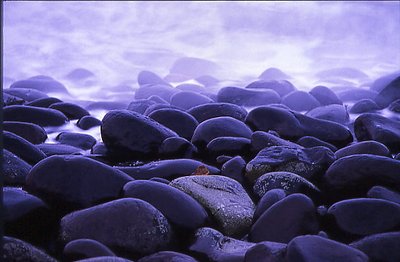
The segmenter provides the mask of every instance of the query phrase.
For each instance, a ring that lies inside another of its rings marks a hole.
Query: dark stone
[[[5,93],[4,91],[3,94],[3,106],[17,105],[21,105],[25,103],[25,100],[19,97]]]
[[[237,181],[243,185],[244,181],[244,176],[246,164],[245,160],[241,157],[239,155],[228,160],[222,165],[221,170],[221,175],[224,176],[229,177]]]
[[[21,159],[17,156],[5,149],[3,149],[3,167],[2,165],[3,179],[4,185],[18,186],[26,184],[25,183],[25,179],[29,172],[32,167],[27,163]]]
[[[168,246],[172,239],[172,232],[167,220],[158,210],[148,203],[139,199],[127,198],[116,200],[71,213],[65,216],[61,219],[60,232],[60,238],[62,242],[67,243],[73,240],[84,238],[96,240],[112,249],[136,255],[144,255],[153,253]]]
[[[335,155],[337,159],[352,155],[359,154],[368,154],[384,156],[390,157],[390,152],[388,148],[383,144],[375,141],[364,141],[362,142],[358,142],[343,148],[335,152]]]
[[[171,105],[175,106],[182,109],[187,110],[196,106],[200,105],[214,102],[213,100],[208,97],[204,95],[189,91],[182,91],[178,93],[177,93],[172,96],[171,97]]]
[[[341,124],[345,124],[349,122],[349,115],[346,107],[342,105],[332,104],[331,105],[323,106],[315,108],[306,113],[307,116],[312,117],[317,119],[326,120],[334,122]]]
[[[3,121],[14,121],[34,123],[43,127],[52,126],[60,126],[65,124],[68,120],[64,114],[59,111],[52,109],[36,107],[28,106],[17,105],[9,106],[3,109]]]
[[[175,179],[169,184],[172,186],[179,189],[188,194],[198,201],[207,210],[215,220],[223,233],[229,236],[240,236],[247,232],[251,224],[254,211],[254,205],[252,201],[241,184],[234,180],[225,176],[209,175],[196,175],[192,176],[186,176]]]
[[[177,134],[166,127],[146,116],[126,110],[114,110],[107,113],[102,120],[101,132],[102,140],[110,152],[111,153],[126,158],[142,158],[153,157],[158,153],[161,143],[167,138],[177,136]]]
[[[286,249],[287,245],[282,243],[264,241],[258,243],[252,247],[248,249],[245,255],[245,259],[244,262],[280,262],[284,261],[284,257],[286,252]]]
[[[215,138],[220,137],[227,137],[225,136],[234,137],[239,137],[250,138],[252,133],[251,129],[242,122],[238,120],[231,117],[217,117],[215,118],[209,119],[199,124],[195,130],[191,142],[195,145],[200,148],[205,148],[208,143]]]
[[[293,84],[286,80],[257,80],[247,85],[246,88],[263,89],[270,89],[278,93],[280,97],[282,97],[290,93],[291,92],[296,90],[296,89],[293,85]]]
[[[77,125],[80,128],[84,130],[87,130],[97,126],[101,126],[102,123],[101,120],[98,119],[92,116],[88,115],[86,116],[84,116],[78,120]]]
[[[388,109],[393,112],[398,113],[400,113],[400,99],[398,99],[394,101],[389,105]]]
[[[40,98],[42,98],[49,97],[44,93],[34,89],[22,88],[15,88],[13,89],[4,89],[3,92],[9,95],[10,95],[21,98],[22,99],[27,102],[30,102]]]
[[[332,144],[336,146],[343,146],[353,141],[353,137],[349,129],[340,124],[329,121],[318,119],[280,108],[272,107],[259,107],[252,110],[247,116],[245,121],[253,130],[266,131],[273,130],[279,133],[283,138],[296,140],[304,136],[313,136],[324,141]]]
[[[84,108],[87,110],[91,110],[89,111],[96,110],[113,110],[126,109],[128,106],[129,105],[122,102],[112,101],[96,101],[98,102],[93,102],[89,104],[89,105]]]
[[[198,168],[201,166],[205,166],[209,171],[212,174],[218,175],[221,172],[217,168],[210,166],[198,161],[190,159],[172,159],[168,160],[164,160],[152,162],[145,164],[141,166],[131,167],[115,167],[124,172],[135,179],[149,179],[155,177],[159,177],[171,180],[178,177],[191,175]]]
[[[374,140],[383,144],[387,146],[391,150],[396,152],[400,152],[400,121],[390,119],[375,113],[364,113],[357,118],[354,123],[354,131],[358,141]]]
[[[217,157],[216,160],[217,163],[222,165],[233,158],[234,157],[229,156],[221,155]]]
[[[271,67],[262,72],[260,76],[257,78],[264,80],[283,80],[290,79],[291,77],[280,70],[281,69]]]
[[[169,102],[168,102],[162,98],[156,95],[153,95],[149,97],[148,100],[151,101],[152,101],[158,104],[169,104]]]
[[[365,198],[360,198],[356,199],[350,199],[341,201],[334,204],[328,209],[328,214],[334,217],[337,226],[344,232],[355,235],[369,235],[394,230],[400,226],[400,205],[386,200]]]
[[[393,262],[397,262],[400,261],[400,232],[389,232],[387,233],[382,233],[368,236],[350,244],[350,246],[359,250],[365,253],[370,259],[370,261]]]
[[[253,225],[250,231],[249,238],[252,242],[270,241],[284,243],[288,243],[293,238],[300,235],[317,233],[319,229],[316,213],[316,209],[311,199],[304,195],[300,194],[293,194],[284,198],[267,209],[258,219]]]
[[[309,235],[297,237],[290,241],[287,247],[286,261],[289,262],[321,262],[319,261],[330,262],[344,261],[353,262],[365,262],[369,261],[368,256],[362,252],[356,249],[349,246],[333,240],[327,239],[319,236]]]
[[[165,85],[155,84],[157,85],[148,85],[142,86],[138,89],[136,90],[135,95],[135,99],[146,99],[153,95],[157,95],[168,102],[170,101],[172,95],[181,91],[168,85],[163,84]]]
[[[207,152],[212,156],[216,157],[220,155],[226,155],[230,156],[241,155],[247,155],[249,151],[251,142],[250,139],[241,137],[217,137],[210,141],[207,145]]]
[[[100,257],[96,257],[83,259],[75,261],[76,262],[132,262],[134,261],[125,258],[113,256],[102,256]]]
[[[2,261],[17,262],[29,261],[32,262],[57,262],[57,260],[51,257],[45,253],[41,250],[28,243],[18,239],[11,237],[3,236],[2,241]]]
[[[347,156],[337,160],[329,167],[324,176],[324,179],[327,186],[331,191],[343,190],[356,193],[356,191],[362,191],[359,193],[366,193],[368,189],[375,185],[382,185],[400,189],[400,178],[398,174],[400,167],[400,161],[387,157],[365,154],[359,154],[355,155]]]
[[[4,121],[2,126],[4,131],[8,131],[13,133],[25,139],[33,144],[39,144],[44,142],[47,138],[47,134],[45,130],[40,126],[32,123],[19,122],[11,121]]]
[[[322,106],[327,105],[333,104],[337,104],[342,105],[342,102],[332,90],[327,87],[323,86],[316,86],[310,91],[309,92],[313,97],[317,99]]]
[[[160,156],[164,157],[165,158],[189,158],[187,159],[193,158],[193,156],[197,154],[198,150],[197,149],[192,143],[185,139],[180,137],[171,137],[166,139],[165,139],[161,145],[159,151]]]
[[[64,259],[70,261],[75,261],[80,259],[84,259],[88,258],[106,256],[116,256],[108,247],[101,243],[95,240],[91,239],[77,239],[71,241],[65,245],[64,249],[62,254]]]
[[[372,90],[379,92],[382,90],[394,80],[398,77],[400,76],[400,71],[396,71],[396,72],[386,75],[383,76],[375,80],[372,84],[370,88]]]
[[[307,111],[317,107],[321,105],[320,104],[317,99],[308,93],[304,91],[300,91],[296,90],[288,94],[282,98],[282,104],[286,105],[287,106],[291,109],[297,111]]]
[[[79,156],[52,156],[42,161],[33,167],[26,178],[26,184],[24,188],[28,192],[41,198],[51,205],[54,208],[63,211],[69,211],[92,206],[98,203],[119,197],[122,187],[128,182],[133,180],[129,176],[122,172],[97,161],[87,158]]]
[[[56,141],[57,141],[62,144],[66,144],[72,146],[83,149],[84,150],[88,150],[92,148],[95,144],[96,143],[96,139],[91,136],[92,135],[78,133],[68,132],[61,132],[58,136],[57,134]]]
[[[218,102],[222,102],[235,104],[241,106],[257,106],[271,104],[275,103],[279,103],[281,100],[280,96],[275,91],[271,90],[254,90],[236,87],[224,87],[219,90],[217,97]]]
[[[159,76],[156,74],[150,71],[145,71],[147,70],[139,72],[137,80],[139,85],[139,86],[152,85],[160,84],[161,85],[169,85],[168,83]]]
[[[47,108],[51,105],[55,103],[63,102],[59,99],[54,97],[43,97],[45,98],[40,98],[32,101],[28,103],[26,103],[27,106],[31,106]]]
[[[65,86],[52,78],[41,78],[43,77],[38,78],[33,77],[28,79],[14,82],[10,87],[12,89],[32,89],[40,91],[46,93],[68,93],[68,92]]]
[[[9,151],[16,155],[29,164],[34,165],[45,158],[47,157],[43,152],[34,145],[28,141],[21,137],[13,133],[4,130],[3,135],[3,147]]]
[[[375,111],[380,109],[379,107],[373,100],[369,99],[363,99],[361,100],[360,100],[353,105],[350,110],[350,113],[354,114],[358,114],[368,112]]]
[[[198,202],[190,196],[180,190],[165,184],[157,182],[142,180],[144,181],[133,181],[126,184],[123,189],[123,193],[124,197],[129,197],[143,200],[149,203],[159,210],[168,220],[173,225],[175,225],[179,228],[190,230],[194,230],[205,224],[208,218],[208,214]]]
[[[307,179],[315,179],[322,175],[329,166],[335,159],[334,154],[331,150],[325,147],[317,147],[301,149],[299,148],[294,148],[286,146],[271,146],[273,147],[266,148],[260,151],[255,158],[248,163],[246,167],[246,177],[251,183],[264,174],[270,172],[282,171],[291,172]]]
[[[304,136],[297,141],[297,143],[305,148],[310,148],[319,146],[323,146],[330,149],[331,151],[335,152],[337,149],[337,147],[331,144],[314,137],[310,136]]]
[[[156,121],[166,127],[176,132],[180,136],[190,141],[194,132],[199,122],[191,115],[183,111],[175,109],[165,108],[154,111],[147,116]]]
[[[133,101],[128,105],[127,111],[128,110],[139,113],[140,114],[144,114],[144,113],[148,107],[149,107],[152,105],[157,104],[157,103],[151,100],[147,99],[141,99]]]
[[[283,139],[268,132],[269,133],[262,131],[257,131],[252,134],[251,139],[251,143],[252,151],[257,152],[257,153],[261,150],[267,147],[276,146],[286,146],[296,148],[303,148],[303,147],[295,143]]]
[[[228,103],[212,103],[210,104],[205,104],[194,107],[188,110],[187,112],[195,117],[199,123],[212,118],[224,116],[228,116],[239,120],[244,122],[247,112],[243,107],[236,105]]]
[[[68,117],[68,119],[72,120],[73,119],[79,119],[83,117],[83,116],[90,115],[88,111],[81,107],[75,104],[71,103],[63,102],[58,102],[60,103],[55,103],[49,106],[49,108],[57,110],[61,112]]]
[[[273,189],[280,189],[284,190],[287,195],[297,193],[301,193],[306,195],[313,199],[317,199],[320,195],[320,190],[314,185],[302,177],[296,174],[288,172],[271,172],[263,175],[257,179],[253,187],[253,191],[260,199],[269,191]]]
[[[43,143],[36,146],[43,152],[44,152],[47,157],[55,155],[79,155],[83,154],[83,150],[79,148],[73,146],[61,144],[51,144]]]
[[[197,262],[197,260],[185,254],[172,251],[161,251],[142,258],[137,261],[140,262],[165,262],[169,261],[174,262]]]
[[[376,103],[382,108],[386,107],[395,100],[400,99],[400,76],[397,77],[397,78],[393,80],[385,87],[379,92],[375,99]]]
[[[350,88],[350,89],[342,91],[337,93],[338,98],[342,101],[345,102],[354,101],[358,101],[362,99],[370,99],[374,100],[375,98],[378,94],[376,91],[358,88]]]
[[[204,227],[199,229],[195,233],[193,242],[189,248],[190,251],[194,252],[199,255],[199,261],[217,261],[224,262],[222,261],[231,262],[242,262],[248,249],[256,244],[239,240],[225,236],[216,230],[208,227]]]
[[[143,115],[148,116],[153,112],[162,109],[172,109],[181,110],[181,109],[171,105],[168,103],[166,104],[156,104],[149,106],[143,114]]]
[[[285,190],[277,188],[268,191],[264,194],[263,194],[261,198],[257,204],[253,218],[254,223],[266,210],[267,210],[273,205],[287,196]]]
[[[372,198],[382,199],[385,200],[390,201],[395,203],[400,204],[400,193],[389,189],[382,186],[373,186],[367,193],[367,197]]]
[[[152,177],[154,178],[150,178],[149,181],[154,181],[160,183],[162,183],[167,185],[171,182],[169,180],[162,178],[156,177]]]

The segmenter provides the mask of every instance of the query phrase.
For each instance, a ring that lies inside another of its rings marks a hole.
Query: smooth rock
[[[28,106],[17,105],[9,106],[3,109],[3,121],[13,121],[33,123],[39,125],[43,127],[52,126],[59,126],[63,125],[67,123],[68,119],[64,114],[59,111],[52,109],[36,107]]]
[[[182,91],[171,96],[171,105],[175,106],[182,109],[187,110],[196,106],[200,105],[214,102],[213,100],[208,97],[204,95],[189,91]]]
[[[54,97],[43,97],[45,98],[40,98],[32,101],[28,103],[25,104],[28,106],[33,106],[38,107],[49,108],[49,106],[55,103],[63,102],[59,99]]]
[[[367,197],[372,198],[382,199],[385,200],[390,201],[395,203],[400,204],[400,192],[399,192],[392,190],[389,189],[382,186],[373,186],[367,193]]]
[[[241,155],[247,155],[249,151],[251,142],[250,139],[241,137],[217,137],[210,141],[207,145],[207,152],[212,156],[226,155],[230,156]]]
[[[46,156],[61,155],[79,155],[83,154],[84,151],[80,148],[75,147],[73,146],[61,144],[51,144],[43,143],[36,146],[40,149],[40,150],[46,154]]]
[[[181,91],[168,85],[162,84],[164,85],[157,84],[155,85],[148,85],[142,86],[138,89],[136,90],[135,95],[135,99],[146,99],[153,95],[157,95],[161,97],[163,99],[169,102],[171,98],[171,96]]]
[[[244,262],[275,262],[284,261],[284,257],[286,252],[286,249],[287,245],[282,243],[264,241],[258,243],[252,247],[248,249],[245,255],[245,259]]]
[[[144,70],[144,71],[139,72],[137,80],[139,86],[150,85],[154,85],[158,84],[163,85],[169,85],[168,83],[159,76],[153,72]]]
[[[34,165],[45,158],[47,157],[43,152],[34,145],[28,141],[21,137],[13,133],[7,131],[3,131],[3,147],[12,153],[16,155],[29,164]]]
[[[187,112],[195,117],[199,123],[200,123],[211,118],[219,117],[224,116],[228,116],[244,122],[247,112],[243,107],[234,104],[226,103],[212,103],[210,104],[205,104],[194,107],[188,110]]]
[[[278,93],[280,97],[283,97],[291,92],[296,90],[296,89],[293,85],[293,84],[286,80],[257,80],[247,85],[246,88],[261,89],[270,89]]]
[[[287,196],[285,190],[279,188],[275,188],[268,191],[264,194],[263,194],[261,198],[258,202],[256,206],[255,212],[253,218],[254,223],[262,214],[274,204]]]
[[[152,105],[157,104],[157,103],[151,100],[147,99],[141,99],[133,101],[128,105],[127,111],[128,110],[139,113],[140,114],[144,114],[144,113],[148,107],[149,108]]]
[[[255,106],[266,105],[275,103],[279,103],[281,100],[279,94],[272,90],[255,90],[247,89],[236,87],[224,87],[219,90],[217,97],[218,102],[222,102],[235,104],[241,106]]]
[[[13,133],[21,137],[34,144],[39,144],[44,142],[47,138],[47,134],[45,130],[41,126],[31,123],[20,122],[12,121],[4,121],[2,126],[4,131],[8,131]]]
[[[397,77],[397,78],[393,80],[385,87],[379,92],[375,99],[376,103],[382,108],[386,107],[395,100],[400,99],[400,76]]]
[[[345,147],[335,152],[335,155],[337,159],[352,155],[359,154],[369,154],[390,157],[390,153],[389,149],[383,144],[372,140],[370,141],[364,141],[356,143],[353,144]]]
[[[28,79],[14,82],[10,87],[12,89],[25,89],[30,88],[28,89],[33,89],[46,93],[68,93],[68,92],[65,86],[61,83],[51,78],[41,78],[43,77],[38,78],[33,77]]]
[[[25,179],[29,172],[32,167],[27,163],[23,160],[9,151],[5,149],[3,149],[3,181],[5,185],[17,186],[24,185],[25,183]]]
[[[197,262],[197,260],[192,257],[185,254],[172,251],[161,251],[142,258],[137,261],[140,262],[168,262],[166,261],[175,262]]]
[[[181,137],[171,137],[164,140],[159,149],[159,153],[161,157],[168,158],[176,159],[177,158],[186,158],[190,159],[194,157],[198,152],[197,148],[190,142],[187,140]]]
[[[284,80],[292,78],[279,69],[277,68],[271,67],[262,72],[260,76],[258,77],[259,79],[268,80]]]
[[[314,147],[321,146],[328,148],[332,151],[334,152],[337,151],[337,147],[331,144],[314,137],[310,136],[303,136],[305,137],[301,137],[296,143],[305,148],[310,148]]]
[[[342,102],[332,90],[327,87],[323,86],[317,86],[310,90],[309,92],[313,97],[317,99],[322,106],[327,105],[333,104],[337,104],[341,105],[343,103]]]
[[[88,150],[92,148],[96,143],[96,139],[90,135],[86,134],[77,133],[69,132],[61,132],[58,136],[57,134],[56,141],[57,141],[62,144],[66,144],[75,147],[80,148],[84,150]]]
[[[251,143],[252,151],[257,152],[257,153],[261,150],[268,147],[275,146],[286,146],[296,148],[303,148],[303,147],[297,144],[281,138],[268,132],[261,131],[257,131],[252,134],[251,139]]]
[[[321,105],[320,104],[317,99],[316,99],[311,95],[308,92],[296,90],[288,94],[282,98],[282,103],[291,109],[297,111],[307,111],[317,107]]]
[[[350,89],[342,91],[337,93],[338,98],[342,101],[345,102],[354,101],[358,101],[362,99],[370,99],[374,100],[375,98],[378,94],[376,91],[358,88],[350,88]]]
[[[58,102],[60,103],[55,103],[49,106],[49,108],[57,110],[61,112],[71,120],[75,119],[79,119],[83,117],[83,116],[90,115],[90,113],[85,109],[75,104],[71,103],[63,102]]]
[[[102,124],[101,120],[98,119],[92,116],[86,115],[88,116],[84,116],[78,120],[77,125],[80,128],[84,130],[88,130],[94,127],[101,126]]]
[[[369,99],[362,99],[355,103],[351,108],[349,112],[353,114],[359,114],[374,111],[379,110],[380,108],[373,100]]]
[[[2,243],[2,257],[3,261],[18,262],[26,261],[35,262],[55,262],[58,261],[45,253],[41,250],[30,244],[24,241],[11,237],[3,236]]]
[[[66,244],[63,250],[63,257],[68,260],[72,260],[77,261],[75,260],[90,258],[94,257],[109,256],[114,257],[116,256],[108,247],[101,243],[95,240],[91,239],[77,239],[73,240]]]
[[[29,102],[42,98],[48,97],[48,95],[44,93],[34,89],[26,88],[14,88],[10,89],[3,89],[3,92],[6,94],[21,98],[22,99],[27,102]]]
[[[315,108],[306,113],[307,116],[312,117],[317,119],[326,120],[334,122],[341,124],[345,124],[348,123],[349,119],[349,114],[346,107],[342,105],[334,104],[330,104],[332,105],[328,105]]]
[[[245,160],[241,157],[239,156],[235,156],[229,160],[224,163],[221,168],[221,175],[224,176],[231,178],[237,181],[243,185],[244,181],[244,176],[246,164]]]

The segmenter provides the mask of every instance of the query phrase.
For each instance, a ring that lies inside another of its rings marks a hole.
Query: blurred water
[[[6,88],[12,81],[40,74],[52,76],[64,83],[78,98],[95,99],[98,91],[105,92],[114,86],[122,84],[135,86],[137,73],[145,68],[163,76],[167,75],[171,66],[176,59],[186,56],[208,59],[217,63],[221,69],[215,76],[220,79],[249,81],[256,78],[264,70],[270,67],[277,67],[295,77],[293,81],[298,88],[309,89],[316,85],[314,74],[323,69],[345,66],[360,69],[373,79],[382,74],[400,69],[400,10],[398,1],[386,2],[188,2],[149,2],[145,1],[125,2],[58,2],[54,1],[38,2],[13,2],[4,2],[4,75]],[[92,84],[84,88],[65,80],[65,74],[76,68],[85,68],[97,75]]]

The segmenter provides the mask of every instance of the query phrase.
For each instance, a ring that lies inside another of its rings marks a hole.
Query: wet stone
[[[199,105],[195,107],[189,109],[187,112],[195,117],[199,123],[200,123],[211,118],[219,117],[224,116],[228,116],[244,122],[247,112],[243,107],[236,105],[228,103],[212,103],[208,104]]]
[[[278,103],[281,101],[279,94],[272,90],[254,90],[236,87],[224,87],[219,90],[217,98],[218,102],[230,103],[235,104],[241,106],[257,106]]]
[[[89,258],[93,257],[110,256],[116,256],[108,247],[101,243],[95,240],[91,239],[77,239],[73,240],[66,244],[63,250],[63,257],[68,260],[76,260]]]
[[[36,107],[28,106],[17,105],[9,106],[3,109],[3,121],[13,121],[26,122],[36,124],[43,127],[52,126],[59,126],[63,125],[67,123],[68,119],[64,114],[59,111],[52,109]]]
[[[321,105],[320,104],[318,100],[308,93],[304,91],[293,91],[282,98],[282,104],[286,105],[287,106],[291,109],[297,111],[307,111],[317,107]]]
[[[400,204],[400,192],[399,192],[392,190],[389,189],[382,186],[373,186],[367,193],[367,197],[372,198],[382,199],[385,200],[390,201],[395,203]]]
[[[84,150],[88,150],[92,148],[95,144],[96,143],[96,139],[90,135],[86,134],[77,133],[69,132],[61,132],[58,136],[57,134],[56,141],[57,141],[62,144],[66,144],[72,146],[83,149]]]
[[[269,208],[274,204],[282,199],[287,196],[285,190],[277,188],[268,191],[264,194],[263,194],[261,198],[258,202],[256,206],[256,209],[253,218],[254,223],[268,208]]]
[[[3,181],[5,185],[16,186],[20,186],[25,184],[25,179],[29,172],[32,167],[32,166],[27,163],[23,160],[9,151],[5,149],[3,149],[3,167],[2,165],[3,171]]]
[[[375,141],[370,140],[372,141],[364,141],[356,143],[353,144],[343,148],[335,152],[335,155],[337,159],[352,155],[359,154],[368,154],[384,156],[390,157],[390,153],[389,149],[383,144]]]
[[[30,244],[24,241],[12,237],[4,236],[2,240],[2,257],[3,261],[21,261],[44,262],[56,262],[57,260],[53,258],[41,250]]]
[[[49,108],[57,110],[61,112],[68,117],[68,119],[72,120],[75,119],[79,119],[83,117],[83,116],[90,115],[88,111],[85,109],[77,105],[72,103],[62,102],[57,102],[59,103],[55,103],[49,106]]]
[[[102,123],[101,120],[98,119],[92,116],[86,115],[88,116],[83,116],[82,119],[81,117],[77,123],[77,126],[82,129],[85,130],[87,130],[97,126],[101,126]]]

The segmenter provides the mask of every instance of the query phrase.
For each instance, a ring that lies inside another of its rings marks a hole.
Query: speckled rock
[[[32,167],[32,166],[27,163],[23,160],[9,151],[5,149],[3,149],[3,164],[2,162],[3,181],[5,185],[9,185],[13,186],[24,185],[25,183],[26,176],[27,176]]]
[[[19,262],[23,262],[27,261],[36,262],[57,262],[57,260],[53,258],[39,249],[26,242],[12,237],[4,236],[2,240],[3,247],[2,248],[2,261]]]
[[[179,189],[190,195],[202,204],[211,214],[217,222],[223,233],[230,236],[243,234],[248,230],[251,225],[255,206],[254,204],[242,186],[236,181],[228,177],[212,175],[206,175],[204,176],[191,176],[183,177],[173,180],[170,185]]]

